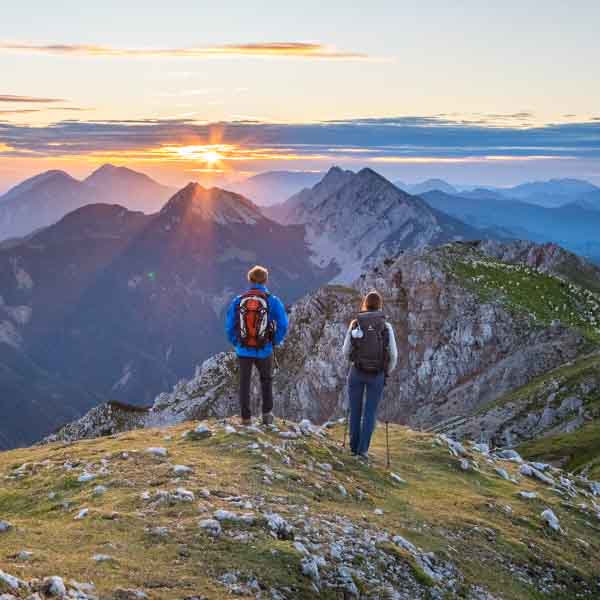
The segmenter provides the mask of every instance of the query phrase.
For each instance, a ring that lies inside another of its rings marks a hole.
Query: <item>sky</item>
[[[600,184],[600,35],[600,4],[597,0],[559,1],[507,0],[501,3],[467,0],[373,1],[366,3],[300,1],[208,2],[198,0],[93,2],[20,0],[3,3],[0,39],[0,191],[30,175],[55,167],[82,178],[105,161],[138,168],[173,186],[192,180],[237,179],[265,170],[324,170],[334,163],[349,168],[372,167],[388,177],[410,182],[440,176],[455,184],[511,185],[527,180],[577,176]]]

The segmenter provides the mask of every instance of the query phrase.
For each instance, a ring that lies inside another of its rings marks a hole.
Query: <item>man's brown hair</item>
[[[361,311],[378,311],[382,309],[383,305],[383,300],[381,295],[375,290],[371,291],[364,297],[361,308]]]
[[[249,282],[257,284],[265,284],[268,280],[269,273],[267,269],[259,265],[256,265],[249,270],[247,276]]]

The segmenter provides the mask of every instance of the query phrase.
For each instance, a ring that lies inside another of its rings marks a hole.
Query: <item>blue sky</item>
[[[439,175],[457,183],[505,184],[554,176],[577,176],[600,182],[600,80],[594,72],[600,59],[597,25],[600,21],[600,2],[579,0],[576,4],[525,0],[499,3],[422,1],[418,2],[241,2],[165,1],[84,3],[71,1],[35,2],[24,0],[3,6],[0,39],[0,189],[29,174],[57,166],[82,176],[106,159],[143,169],[173,184],[217,174],[233,177],[268,169],[321,170],[334,163],[356,168],[367,164],[389,176],[411,181]]]

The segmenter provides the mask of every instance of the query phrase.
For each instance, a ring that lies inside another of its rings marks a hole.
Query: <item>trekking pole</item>
[[[346,399],[347,403],[345,413],[344,434],[342,448],[346,449],[346,440],[349,422],[350,407],[348,386],[349,382],[350,373],[352,368],[352,364],[350,363],[347,370],[346,375],[346,379],[345,383],[346,387]]]
[[[386,464],[388,469],[389,469],[391,464],[390,460],[389,439],[389,430],[388,426],[390,422],[386,420],[385,424],[386,430]]]
[[[280,366],[276,356],[275,348],[273,345],[273,353],[272,353],[275,369],[278,373],[280,369]],[[284,424],[287,428],[286,415],[285,402],[282,408],[283,415],[282,418]]]

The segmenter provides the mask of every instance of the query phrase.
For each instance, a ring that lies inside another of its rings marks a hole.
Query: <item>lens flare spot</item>
[[[217,151],[213,150],[208,150],[201,154],[201,159],[210,165],[212,165],[218,162],[224,158]]]

